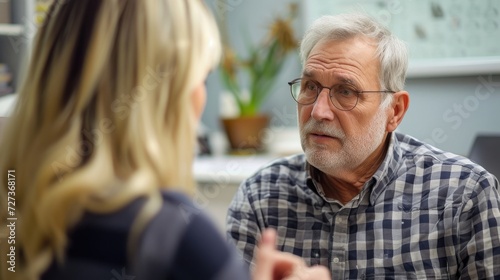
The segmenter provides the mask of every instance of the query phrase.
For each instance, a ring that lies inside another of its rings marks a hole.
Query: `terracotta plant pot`
[[[258,115],[254,116],[250,116],[230,118],[222,118],[221,121],[222,124],[231,147],[232,152],[238,153],[244,151],[262,152],[265,148],[262,141],[262,137],[266,128],[268,127],[270,119],[269,115]]]

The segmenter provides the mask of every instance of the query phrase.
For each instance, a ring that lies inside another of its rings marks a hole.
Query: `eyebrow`
[[[341,75],[340,80],[341,82],[347,84],[351,85],[357,88],[358,88],[358,84],[353,80],[346,77],[342,77]]]
[[[357,88],[359,88],[358,84],[352,79],[349,78],[344,75],[337,75],[335,78],[339,80],[341,83],[351,85]],[[305,76],[303,77],[314,79],[315,75],[316,74],[312,71],[307,69],[304,69],[302,76]]]

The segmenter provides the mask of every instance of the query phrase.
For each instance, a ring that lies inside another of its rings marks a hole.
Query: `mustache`
[[[306,122],[302,128],[303,135],[310,134],[318,134],[341,139],[345,138],[345,133],[340,129],[331,126],[324,122],[318,121],[311,118]]]

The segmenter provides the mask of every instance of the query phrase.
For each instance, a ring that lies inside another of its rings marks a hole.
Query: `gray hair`
[[[332,40],[339,40],[351,38],[359,35],[374,39],[377,44],[377,55],[379,58],[380,64],[379,79],[382,90],[403,91],[408,63],[408,51],[405,43],[396,37],[385,27],[374,19],[366,15],[357,13],[346,14],[322,16],[314,22],[306,32],[300,46],[300,53],[301,61],[303,68],[311,51],[316,44],[323,39]],[[388,106],[393,98],[385,98],[382,106]],[[391,93],[386,96],[392,96]]]

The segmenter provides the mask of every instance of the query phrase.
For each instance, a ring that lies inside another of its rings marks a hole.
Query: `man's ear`
[[[400,91],[393,94],[393,101],[391,106],[389,109],[389,115],[387,126],[387,132],[392,132],[398,127],[402,120],[409,106],[409,102],[410,100],[408,91]]]

